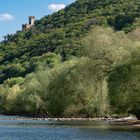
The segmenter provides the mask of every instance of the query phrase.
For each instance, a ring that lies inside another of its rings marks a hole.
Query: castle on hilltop
[[[28,24],[26,23],[27,24],[22,24],[22,30],[26,30],[31,28],[34,24],[35,20],[35,17],[33,16],[29,16],[29,23]]]

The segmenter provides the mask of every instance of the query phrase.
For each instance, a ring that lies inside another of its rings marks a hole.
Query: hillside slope
[[[81,49],[81,38],[87,35],[89,30],[91,26],[96,25],[110,26],[117,30],[123,30],[126,32],[130,31],[140,24],[140,4],[139,0],[77,0],[76,2],[68,6],[64,9],[51,15],[46,16],[41,19],[36,21],[34,27],[27,31],[17,31],[17,33],[13,35],[9,35],[5,36],[5,40],[0,44],[0,83],[9,78],[13,77],[24,76],[27,74],[32,72],[41,64],[45,65],[52,68],[55,62],[56,64],[59,58],[58,53],[62,57],[60,61],[64,61],[68,59],[72,56],[80,55]]]

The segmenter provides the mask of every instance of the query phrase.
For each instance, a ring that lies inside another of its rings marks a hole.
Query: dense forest
[[[134,115],[140,119],[140,88],[139,84],[140,78],[140,2],[137,0],[78,0],[73,3],[64,9],[35,21],[35,25],[31,29],[17,32],[16,34],[4,36],[4,40],[0,44],[0,113],[5,114],[32,115],[46,115],[52,117],[88,117],[111,116],[123,116]]]

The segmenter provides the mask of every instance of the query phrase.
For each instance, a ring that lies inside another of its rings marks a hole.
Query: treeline
[[[133,31],[126,35],[123,31],[118,32],[114,32],[111,28],[99,27],[94,27],[90,32],[87,37],[83,37],[81,43],[81,50],[79,56],[72,57],[68,60],[62,63],[62,57],[63,56],[51,53],[47,55],[53,56],[53,60],[50,56],[49,66],[39,64],[35,72],[30,73],[24,77],[11,78],[4,81],[4,82],[0,87],[0,109],[1,113],[6,114],[39,115],[47,115],[53,117],[96,117],[108,115],[113,116],[114,115],[120,116],[132,114],[140,118],[140,91],[139,82],[140,78],[139,73],[140,67],[140,63],[139,59],[140,55],[140,40],[139,36],[140,28]]]

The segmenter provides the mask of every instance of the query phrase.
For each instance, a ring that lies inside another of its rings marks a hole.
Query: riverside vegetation
[[[140,77],[140,11],[139,0],[77,0],[76,2],[68,6],[64,9],[51,15],[46,16],[41,19],[36,21],[34,27],[26,31],[17,31],[17,33],[13,35],[8,35],[4,37],[4,41],[0,42],[0,84],[0,110],[2,114],[35,115],[47,115],[53,117],[89,117],[112,116],[119,116],[134,115],[140,120],[140,87],[139,85]]]

